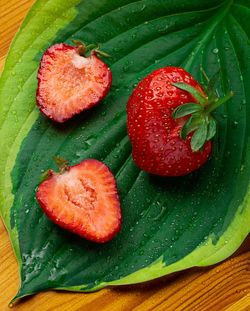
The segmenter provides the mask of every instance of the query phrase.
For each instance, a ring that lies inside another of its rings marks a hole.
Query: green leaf
[[[175,119],[186,116],[195,112],[197,112],[201,110],[202,108],[201,106],[195,103],[186,103],[188,104],[184,104],[176,108],[173,113],[173,118]]]
[[[194,152],[196,152],[200,150],[202,148],[206,141],[208,129],[208,126],[206,122],[203,122],[197,129],[194,133],[191,139],[191,147]]]
[[[2,145],[0,159],[0,210],[11,239],[20,268],[20,289],[16,298],[53,288],[64,290],[89,291],[112,285],[120,285],[142,282],[194,266],[207,266],[223,260],[236,250],[250,231],[250,201],[249,197],[250,153],[250,133],[246,122],[250,117],[250,65],[248,67],[250,27],[249,1],[195,0],[166,0],[162,1],[150,0],[135,1],[125,0],[38,0],[27,17],[13,43],[0,82],[0,140]],[[207,164],[194,173],[184,177],[174,178],[160,178],[141,171],[135,166],[131,156],[131,148],[126,129],[126,104],[134,86],[151,71],[170,65],[183,67],[198,79],[201,65],[210,77],[220,66],[224,69],[221,76],[223,87],[229,80],[231,89],[235,94],[226,108],[217,111],[220,131],[217,140],[213,142],[213,153]],[[123,219],[122,231],[110,243],[99,245],[88,242],[61,229],[48,220],[35,200],[35,191],[42,171],[51,168],[56,169],[52,157],[58,153],[73,165],[87,158],[96,158],[106,163],[115,175],[121,200]],[[100,48],[112,56],[105,60],[113,72],[113,84],[110,92],[103,102],[63,125],[56,125],[41,115],[35,105],[35,96],[37,84],[36,74],[43,51],[56,42],[70,43],[73,38],[90,44],[100,42]],[[235,120],[239,120],[237,126],[231,126]]]
[[[206,139],[207,141],[212,139],[215,136],[216,132],[216,128],[217,128],[215,119],[214,118],[210,118],[208,125],[207,135]]]
[[[198,102],[199,103],[203,105],[207,102],[207,100],[197,89],[190,85],[182,82],[178,82],[180,83],[172,83],[173,85],[182,90],[186,91],[192,95]]]

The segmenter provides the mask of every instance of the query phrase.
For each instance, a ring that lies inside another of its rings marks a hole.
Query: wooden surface
[[[90,311],[126,311],[130,310],[139,311],[145,310],[168,311],[192,311],[196,310],[201,311],[241,311],[246,310],[250,311],[250,239],[248,239],[234,257],[219,265],[205,269],[195,269],[191,270],[146,284],[129,287],[125,287],[114,289],[105,289],[95,293],[85,294],[62,292],[45,292],[24,300],[20,303],[14,306],[14,310],[57,311],[79,311],[83,310]],[[0,311],[8,310],[8,303],[15,294],[18,288],[18,268],[5,228],[0,220]],[[27,11],[34,1],[30,0],[0,0],[0,67],[2,67],[10,43]]]

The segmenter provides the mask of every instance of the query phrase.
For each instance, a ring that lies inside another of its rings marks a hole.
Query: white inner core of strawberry
[[[90,64],[90,58],[86,58],[77,54],[74,54],[72,59],[72,63],[76,68],[81,69]]]
[[[66,196],[68,201],[73,204],[77,207],[82,208],[87,210],[89,209],[93,209],[97,207],[97,194],[93,187],[92,181],[88,179],[83,179],[77,178],[79,179],[67,181],[69,182],[68,183],[64,185],[64,192]]]

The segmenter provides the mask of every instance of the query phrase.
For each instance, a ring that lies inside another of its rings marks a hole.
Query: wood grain
[[[14,310],[57,311],[79,311],[83,310],[90,311],[145,311],[149,310],[164,311],[233,311],[250,311],[250,239],[248,239],[234,257],[216,266],[205,269],[195,269],[141,285],[111,289],[105,289],[95,293],[86,294],[50,291],[25,299],[21,303],[14,305]],[[15,294],[18,288],[18,268],[7,233],[1,221],[0,223],[0,311],[8,310],[8,303]],[[0,0],[0,69],[2,66],[11,41],[27,11],[34,1],[30,0]]]

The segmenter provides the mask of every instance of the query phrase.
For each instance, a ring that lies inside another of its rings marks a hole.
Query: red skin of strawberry
[[[61,123],[69,119],[73,116],[83,111],[88,109],[97,104],[106,96],[110,88],[112,81],[112,73],[106,64],[97,57],[94,51],[87,57],[79,56],[79,47],[69,45],[60,43],[52,46],[46,50],[41,60],[40,67],[38,71],[38,85],[36,97],[38,107],[43,114],[54,121]]]
[[[143,79],[134,90],[127,104],[127,124],[128,132],[132,145],[132,156],[137,165],[143,170],[150,173],[162,176],[180,176],[188,174],[202,166],[207,160],[211,152],[211,141],[206,142],[202,150],[197,152],[193,152],[190,145],[190,141],[193,133],[189,133],[185,142],[180,136],[180,131],[187,117],[180,118],[175,120],[172,116],[173,110],[180,105],[191,102],[197,103],[195,98],[189,93],[174,86],[171,83],[183,82],[192,86],[201,92],[204,93],[200,84],[187,72],[181,68],[171,66],[156,70]]]
[[[121,225],[121,211],[115,178],[107,166],[98,160],[92,159],[87,159],[76,165],[70,167],[62,173],[56,173],[50,170],[50,177],[39,185],[36,195],[37,201],[50,220],[61,227],[93,242],[102,243],[109,241],[120,231]]]

